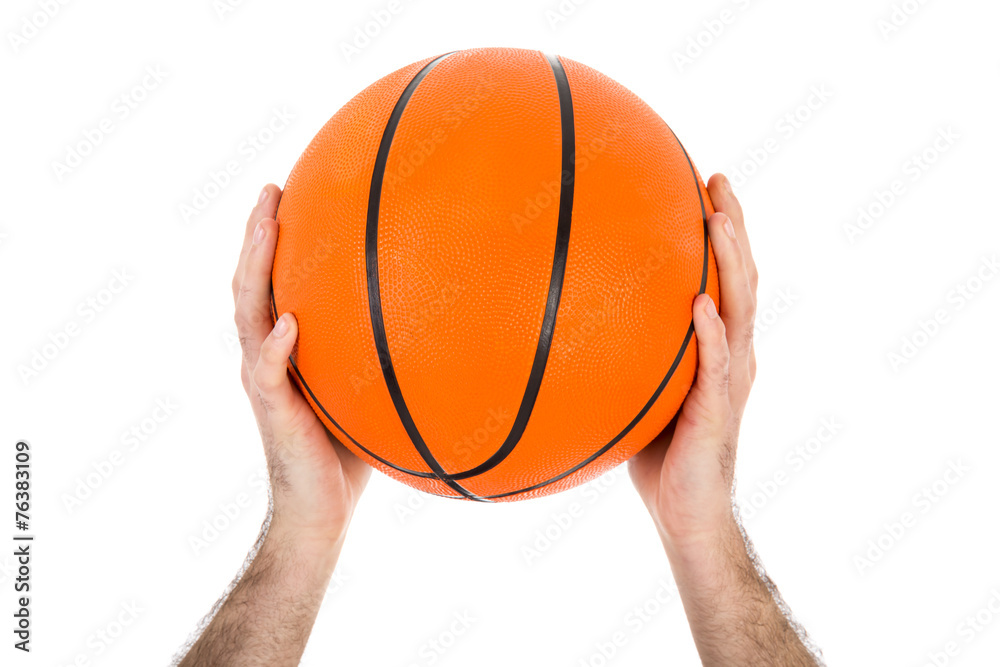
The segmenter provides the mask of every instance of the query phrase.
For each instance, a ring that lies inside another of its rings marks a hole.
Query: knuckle
[[[727,383],[729,382],[730,363],[728,349],[720,349],[717,353],[712,353],[710,357],[703,359],[700,363],[704,368],[706,373]]]
[[[252,305],[249,299],[244,299],[242,293],[237,301],[237,304],[234,315],[234,320],[239,331],[249,333],[257,330],[263,322],[270,320],[270,312],[262,308]]]
[[[718,376],[717,383],[717,388],[720,393],[728,393],[730,385],[730,375],[727,367],[722,369]]]
[[[270,400],[262,393],[258,391],[257,395],[257,399],[262,408],[268,413],[273,412],[275,408],[275,404]]]
[[[242,342],[250,332],[253,325],[252,314],[252,310],[246,306],[248,305],[240,299],[238,299],[234,313],[234,320]]]
[[[736,396],[743,400],[748,396],[752,382],[750,379],[748,369],[744,368],[736,373],[731,379],[730,387]]]
[[[715,321],[716,324],[715,329],[715,336],[716,342],[720,342],[725,340],[727,335],[727,329],[723,317],[719,316]]]
[[[754,322],[752,320],[744,327],[741,343],[741,351],[748,352],[753,345],[755,333],[755,327]]]
[[[244,365],[251,365],[254,363],[253,356],[253,349],[248,336],[240,336],[239,338],[243,355]]]
[[[262,363],[272,366],[278,362],[279,358],[275,350],[275,347],[269,336],[261,345],[259,351],[259,359],[258,364]]]
[[[257,327],[269,320],[270,316],[268,312],[262,308],[257,307],[249,309],[248,318],[252,326],[256,328]]]
[[[259,389],[268,389],[272,383],[270,375],[265,365],[259,361],[254,368],[252,375],[254,385]]]
[[[728,370],[730,364],[731,358],[731,352],[727,341],[724,340],[723,344],[721,345],[720,350],[719,364],[723,366]]]
[[[723,324],[720,328],[717,340],[717,344],[720,349],[720,353],[728,362],[729,349],[728,334],[726,329]]]

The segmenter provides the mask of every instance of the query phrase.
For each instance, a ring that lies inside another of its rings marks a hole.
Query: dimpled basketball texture
[[[339,440],[374,467],[417,489],[444,496],[489,501],[514,500],[554,493],[590,480],[630,458],[662,430],[679,408],[693,380],[697,361],[690,306],[701,291],[718,300],[718,278],[705,224],[712,205],[699,175],[666,123],[638,97],[601,73],[568,59],[526,50],[492,48],[461,51],[415,63],[380,79],[345,105],[318,133],[291,171],[278,210],[279,236],[273,272],[273,315],[291,311],[299,323],[299,340],[289,364],[292,376],[324,424]]]

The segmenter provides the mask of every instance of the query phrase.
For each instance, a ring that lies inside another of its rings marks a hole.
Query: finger
[[[261,405],[268,414],[273,428],[278,429],[289,424],[282,424],[282,416],[288,418],[294,411],[296,392],[287,373],[287,360],[291,354],[297,338],[297,323],[293,315],[286,313],[280,317],[261,345],[258,357],[252,373],[252,382],[259,396]]]
[[[693,318],[698,348],[698,368],[695,383],[684,405],[683,416],[697,427],[720,433],[725,429],[729,415],[729,351],[726,336],[726,327],[709,295],[701,294],[695,300],[693,307]]]
[[[248,397],[252,395],[251,394],[252,386],[250,382],[249,373],[245,362],[241,360],[241,379],[242,385]]]
[[[270,306],[271,270],[272,269],[277,237],[277,223],[269,218],[258,222],[252,238],[251,246],[246,256],[243,275],[236,300],[235,320],[247,368],[253,368],[256,363],[259,349],[272,327]]]
[[[731,382],[749,392],[750,376],[749,357],[754,335],[755,304],[744,260],[745,256],[740,248],[731,219],[725,213],[714,213],[708,221],[709,232],[719,271],[721,316],[726,328],[728,344],[731,357],[730,362]]]
[[[234,303],[237,298],[242,278],[245,258],[252,245],[252,237],[258,223],[263,219],[274,218],[277,211],[278,202],[282,191],[273,184],[266,184],[261,192],[257,203],[251,212],[247,222],[243,244],[237,266],[234,275],[232,286]]]
[[[717,211],[724,213],[732,220],[737,239],[744,254],[744,258],[755,302],[756,300],[756,290],[758,279],[757,268],[753,259],[742,208],[740,203],[733,192],[731,184],[723,174],[715,174],[710,179],[707,186],[713,205]]]

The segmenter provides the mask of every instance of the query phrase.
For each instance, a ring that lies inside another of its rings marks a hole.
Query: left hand
[[[736,449],[741,419],[756,372],[753,337],[756,304],[757,270],[751,254],[742,209],[725,177],[718,173],[709,180],[708,190],[717,212],[708,219],[709,235],[718,265],[721,307],[717,309],[710,296],[701,293],[693,302],[693,318],[698,347],[698,369],[695,381],[678,415],[657,438],[630,461],[628,470],[668,549],[717,543],[720,535],[729,534],[735,523],[732,502]]]
[[[279,229],[275,217],[282,190],[273,185],[266,185],[248,220],[243,247],[232,284],[235,307],[235,319],[243,352],[242,381],[255,415],[264,446],[270,477],[274,506],[269,535],[286,537],[300,549],[314,543],[319,553],[331,552],[341,543],[354,509],[371,473],[371,468],[330,435],[309,404],[288,375],[287,360],[295,345],[298,333],[296,318],[290,313],[282,314],[272,328],[270,309],[271,274]]]

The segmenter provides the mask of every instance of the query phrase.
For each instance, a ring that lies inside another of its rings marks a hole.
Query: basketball
[[[519,500],[563,491],[608,472],[647,445],[674,417],[692,384],[697,363],[691,308],[696,295],[707,291],[718,304],[718,277],[706,226],[713,209],[701,177],[674,133],[652,108],[616,81],[574,60],[521,49],[489,48],[453,52],[417,62],[380,79],[353,98],[324,125],[292,168],[276,214],[279,230],[273,271],[272,318],[289,311],[298,319],[299,339],[289,362],[290,374],[328,430],[348,448],[378,470],[417,489],[437,495],[486,502]]]

